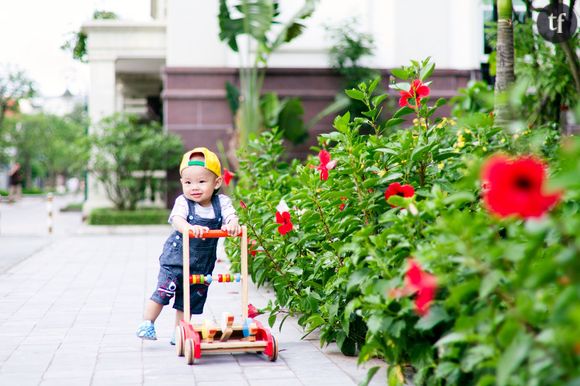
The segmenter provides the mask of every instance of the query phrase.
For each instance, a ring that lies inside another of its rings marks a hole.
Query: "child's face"
[[[211,205],[211,200],[214,190],[220,187],[222,182],[222,178],[217,176],[207,169],[201,166],[194,165],[186,168],[182,171],[181,181],[183,192],[185,197],[203,206],[207,206]]]

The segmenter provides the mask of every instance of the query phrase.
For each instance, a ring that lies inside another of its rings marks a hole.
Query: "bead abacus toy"
[[[236,237],[240,237],[241,257],[241,274],[215,274],[211,275],[189,274],[189,239],[195,237],[192,231],[183,234],[183,240],[184,318],[176,328],[176,351],[179,356],[185,355],[187,364],[195,364],[201,357],[202,353],[209,353],[256,352],[263,353],[272,361],[276,361],[278,356],[278,346],[276,338],[259,321],[248,317],[248,292],[247,231],[246,227],[242,225],[242,232]],[[191,284],[230,283],[240,283],[242,303],[241,324],[235,324],[235,319],[233,314],[227,312],[222,315],[220,328],[212,321],[206,320],[200,325],[193,326],[190,322],[190,287],[186,284],[187,280]],[[204,233],[200,238],[207,238],[228,237],[227,231],[211,230]]]
[[[241,282],[241,277],[239,273],[234,274],[226,274],[202,275],[198,274],[190,275],[190,284],[203,284],[205,283],[210,284],[215,281],[220,283],[235,282]]]

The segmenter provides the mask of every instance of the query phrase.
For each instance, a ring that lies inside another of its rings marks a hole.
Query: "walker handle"
[[[208,231],[203,233],[203,235],[199,238],[211,238],[232,237],[240,237],[242,236],[242,232],[235,236],[229,236],[228,232],[223,230],[210,230]],[[191,238],[195,238],[195,237],[192,230],[189,230],[189,237]]]

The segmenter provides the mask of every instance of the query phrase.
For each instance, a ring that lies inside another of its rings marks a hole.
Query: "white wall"
[[[481,0],[320,0],[313,17],[306,21],[307,27],[303,35],[290,44],[283,46],[269,61],[270,67],[329,67],[327,51],[332,44],[324,25],[336,25],[355,16],[358,20],[357,30],[373,35],[376,43],[375,57],[365,64],[380,68],[394,67],[408,64],[410,59],[421,59],[431,55],[439,68],[460,69],[478,69],[482,52],[483,34]],[[168,8],[167,51],[167,66],[217,67],[236,67],[239,62],[237,56],[218,38],[219,30],[217,18],[219,4],[218,0],[169,0]],[[300,8],[302,0],[281,0],[280,8],[283,18],[287,18]]]
[[[167,8],[167,55],[166,60],[167,66],[174,67],[190,66],[199,67],[221,67],[226,66],[229,48],[220,42],[218,20],[219,4],[218,0],[169,0]]]

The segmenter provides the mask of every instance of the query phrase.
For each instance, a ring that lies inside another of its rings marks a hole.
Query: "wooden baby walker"
[[[187,237],[184,232],[183,238],[184,318],[176,328],[176,351],[178,356],[185,356],[188,365],[197,363],[202,354],[212,354],[242,352],[264,353],[270,361],[276,361],[278,356],[278,345],[275,337],[258,321],[248,317],[248,291],[247,228],[242,225],[242,231],[237,237],[241,237],[241,274],[190,275],[189,268],[189,238],[194,236],[191,230]],[[241,323],[235,325],[233,313],[223,312],[220,328],[212,321],[206,320],[200,325],[191,325],[190,320],[190,284],[241,282],[242,318]],[[202,238],[211,238],[228,237],[227,231],[211,230],[202,234]]]

